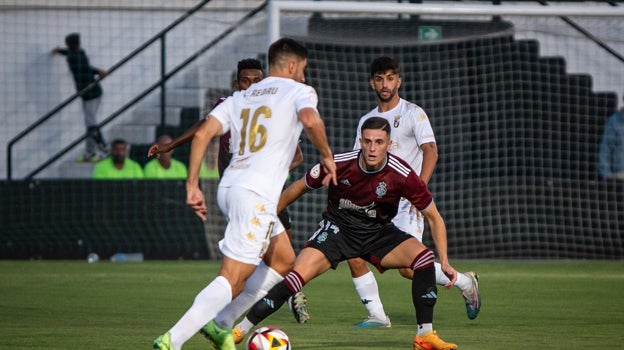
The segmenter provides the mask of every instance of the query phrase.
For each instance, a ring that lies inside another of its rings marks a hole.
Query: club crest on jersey
[[[401,115],[399,115],[394,117],[394,122],[393,124],[394,128],[398,128],[400,124],[400,121]]]
[[[375,191],[376,194],[379,199],[387,194],[387,184],[384,182],[380,182],[377,187]]]

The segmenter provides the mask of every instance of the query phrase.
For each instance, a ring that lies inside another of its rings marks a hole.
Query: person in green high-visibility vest
[[[143,179],[144,175],[143,170],[139,163],[129,158],[128,157],[128,145],[124,139],[117,139],[112,142],[111,155],[95,165],[92,178],[98,180],[112,180],[135,179]]]

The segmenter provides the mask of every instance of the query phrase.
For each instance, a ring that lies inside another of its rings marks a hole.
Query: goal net
[[[436,202],[446,220],[451,256],[465,258],[623,258],[624,207],[623,182],[616,180],[604,180],[596,170],[599,145],[606,120],[621,104],[624,78],[622,8],[599,3],[583,3],[581,8],[562,3],[557,6],[502,5],[498,6],[467,5],[459,3],[410,4],[363,2],[357,4],[338,2],[276,2],[271,9],[273,17],[268,28],[272,36],[292,36],[304,42],[310,51],[307,78],[319,93],[319,109],[326,123],[330,140],[336,153],[352,148],[358,119],[376,105],[375,95],[369,84],[369,63],[377,56],[390,54],[400,62],[403,81],[399,94],[424,108],[433,126],[439,150],[439,160],[430,184]],[[321,191],[301,199],[291,206],[296,244],[300,248],[308,234],[313,232],[324,207],[325,193]],[[304,140],[305,165],[294,172],[297,178],[317,160],[316,151]],[[425,241],[433,247],[430,235],[426,230]]]

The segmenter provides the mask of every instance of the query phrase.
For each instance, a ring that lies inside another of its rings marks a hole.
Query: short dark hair
[[[380,73],[384,73],[390,70],[396,74],[400,73],[399,63],[391,57],[387,56],[382,56],[375,59],[371,62],[370,70],[371,78],[375,76],[375,74]]]
[[[260,60],[253,58],[245,58],[247,59],[240,60],[237,65],[237,79],[238,79],[242,70],[247,69],[257,69],[262,71],[262,65],[260,61]]]
[[[127,143],[124,139],[118,138],[119,139],[114,139],[112,142],[112,146],[119,144],[122,144],[126,145]]]
[[[308,55],[308,50],[301,44],[293,39],[289,38],[281,38],[273,43],[269,48],[268,53],[268,61],[270,66],[274,64],[283,56],[290,55],[294,55],[302,59],[306,59]]]
[[[385,131],[390,137],[391,130],[389,122],[384,118],[378,117],[371,117],[364,121],[364,123],[362,124],[360,132],[363,133],[363,131],[367,129],[380,130]]]
[[[80,46],[80,34],[78,33],[69,33],[65,38],[65,42],[67,46],[70,50],[74,50]]]

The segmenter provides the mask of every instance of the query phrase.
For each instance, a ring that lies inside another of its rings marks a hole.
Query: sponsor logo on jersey
[[[233,169],[246,169],[250,167],[248,162],[247,161],[248,158],[245,158],[237,160],[230,164],[228,168]]]
[[[376,216],[376,210],[372,208],[376,207],[375,206],[375,202],[372,203],[366,206],[360,206],[355,204],[349,200],[347,199],[341,198],[339,201],[339,209],[344,209],[356,211],[365,213],[368,217],[375,218]]]
[[[351,186],[351,185],[348,179],[342,179],[344,180],[340,180],[340,183],[344,185],[345,186]]]

